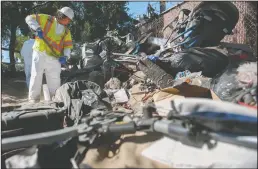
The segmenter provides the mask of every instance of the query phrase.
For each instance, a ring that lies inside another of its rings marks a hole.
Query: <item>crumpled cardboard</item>
[[[154,161],[147,158],[141,155],[142,152],[156,141],[163,137],[161,134],[155,133],[150,133],[138,132],[134,134],[121,135],[121,139],[116,141],[115,145],[101,144],[97,148],[93,148],[88,151],[85,158],[84,157],[83,163],[87,163],[90,166],[94,168],[166,168],[169,166]]]

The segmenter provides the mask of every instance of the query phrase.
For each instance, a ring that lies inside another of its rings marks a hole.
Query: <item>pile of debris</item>
[[[148,107],[154,115],[167,117],[177,111],[176,106],[183,108],[178,104],[172,104],[172,102],[191,97],[224,101],[239,104],[238,108],[248,107],[257,110],[257,60],[247,45],[226,43],[220,42],[235,26],[238,20],[238,10],[231,2],[203,2],[192,11],[186,10],[180,11],[172,32],[176,34],[172,40],[153,37],[151,32],[146,32],[139,37],[134,37],[131,33],[125,36],[118,36],[117,32],[108,31],[106,36],[102,39],[92,43],[84,43],[79,50],[73,54],[82,56],[79,65],[73,71],[69,71],[63,74],[63,85],[57,90],[53,100],[53,105],[43,105],[39,103],[32,106],[28,105],[17,109],[12,113],[3,113],[2,128],[6,131],[2,133],[2,138],[18,134],[12,128],[24,129],[21,134],[26,133],[25,127],[29,129],[27,133],[34,133],[75,126],[81,123],[86,123],[90,121],[92,126],[96,126],[111,122],[124,114],[136,116],[144,116],[143,107]],[[46,153],[47,155],[39,157],[43,159],[43,164],[49,165],[51,160],[59,165],[69,166],[69,162],[72,157],[71,146],[73,151],[77,146],[70,138],[60,143],[56,143],[42,152],[44,153],[61,146],[59,154],[68,155],[67,159],[53,159],[59,156],[52,153]],[[93,129],[93,137],[88,138],[83,135],[78,140],[84,142],[92,142],[97,135]],[[197,107],[202,111],[206,103],[200,106],[194,101],[186,107]],[[35,124],[44,124],[36,132],[34,128]],[[103,139],[106,145],[110,146],[107,139]],[[16,120],[21,120],[18,124]],[[86,132],[82,128],[80,131]],[[105,158],[101,157],[101,162]],[[62,163],[67,160],[67,164]],[[67,152],[62,149],[65,144],[64,148]]]
[[[88,80],[96,83],[105,90],[110,100],[114,110],[121,110],[132,113],[138,113],[143,105],[152,103],[163,108],[159,113],[166,112],[164,109],[169,109],[170,103],[168,102],[176,98],[199,97],[227,101],[255,108],[257,109],[257,59],[252,53],[251,49],[246,44],[237,44],[221,42],[222,39],[232,31],[238,21],[239,15],[237,8],[230,2],[201,2],[194,10],[190,11],[186,9],[180,11],[176,21],[171,22],[173,29],[171,38],[167,39],[153,37],[151,32],[146,32],[139,37],[135,37],[130,33],[125,36],[119,36],[117,32],[108,31],[103,41],[100,40],[93,43],[86,43],[82,45],[82,59],[81,70],[94,71],[100,72],[93,77],[84,73],[82,78],[75,78],[75,80]],[[120,48],[115,48],[111,44],[120,46]]]
[[[166,72],[160,67],[148,59],[144,59],[139,67],[140,70],[134,73],[127,81],[123,83],[117,78],[113,77],[107,82],[104,89],[109,95],[112,102],[113,110],[119,110],[137,114],[141,114],[141,108],[148,104],[154,104],[158,111],[159,115],[164,115],[165,117],[172,108],[170,102],[175,99],[178,98],[196,97],[233,102],[250,107],[257,108],[257,62],[252,62],[246,63],[233,67],[233,65],[229,65],[224,68],[225,69],[215,76],[209,77],[203,75],[203,71],[191,72],[187,69],[176,74],[175,78]]]

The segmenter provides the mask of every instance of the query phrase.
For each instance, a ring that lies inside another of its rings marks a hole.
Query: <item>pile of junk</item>
[[[113,160],[122,160],[122,155],[130,152],[136,147],[119,152],[121,158],[101,157],[104,155],[89,159],[90,155],[87,153],[88,158],[85,163],[84,156],[89,149],[85,147],[85,141],[89,145],[96,144],[97,150],[105,141],[105,145],[113,145],[118,136],[111,139],[104,135],[95,134],[100,132],[100,126],[112,123],[122,117],[136,121],[134,125],[138,129],[150,129],[157,132],[163,127],[157,127],[158,122],[150,119],[160,120],[161,118],[183,120],[186,124],[191,123],[191,133],[197,133],[205,128],[209,131],[236,133],[252,137],[257,137],[257,58],[247,44],[239,44],[222,42],[224,37],[231,34],[239,19],[239,10],[230,2],[202,2],[191,11],[187,9],[182,9],[174,20],[164,27],[163,31],[169,27],[173,30],[168,38],[155,38],[151,30],[138,35],[131,33],[120,37],[116,31],[108,31],[103,38],[91,43],[86,43],[76,46],[72,53],[72,58],[80,57],[79,63],[71,58],[69,62],[71,68],[62,72],[62,85],[57,91],[51,102],[37,103],[33,105],[24,105],[12,108],[2,108],[2,149],[4,148],[2,158],[5,162],[4,168],[48,167],[67,168],[67,166],[74,168],[105,167],[135,168],[140,167],[153,167],[152,163],[140,162],[140,156],[136,156],[137,162],[126,161],[124,165]],[[120,136],[129,132],[128,126],[123,126],[120,132],[116,127],[101,130],[102,133],[113,131],[118,132]],[[76,148],[78,141],[84,149]],[[72,138],[79,133],[84,134],[75,139]],[[257,138],[252,143],[252,149],[255,141],[255,145],[257,149]],[[257,165],[257,160],[247,166]],[[138,122],[142,118],[149,122]],[[165,132],[171,132],[174,128],[169,128]],[[189,119],[189,112],[196,112],[191,114],[191,119]],[[255,158],[248,156],[252,160],[257,159],[257,154]],[[134,158],[132,154],[127,154],[130,158]],[[56,129],[65,131],[57,133]],[[186,156],[183,162],[188,163]],[[217,110],[216,115],[210,113]],[[100,141],[94,142],[98,136]],[[221,118],[220,124],[215,124]],[[36,134],[46,132],[40,136]],[[174,134],[173,138],[180,137]],[[21,159],[26,162],[21,164]],[[51,146],[45,144],[51,142]],[[137,146],[143,145],[137,142]],[[28,155],[24,155],[25,149]],[[78,126],[81,129],[75,130]],[[198,167],[202,166],[198,163]]]
[[[168,27],[173,27],[172,33],[168,39],[152,37],[152,32],[145,32],[136,39],[130,32],[128,35],[121,37],[114,31],[109,31],[105,37],[93,43],[85,43],[76,51],[71,54],[76,55],[82,55],[79,68],[66,76],[64,82],[80,80],[88,80],[96,83],[113,94],[120,90],[124,90],[129,96],[127,101],[133,98],[132,95],[137,95],[137,102],[145,102],[153,97],[153,95],[171,88],[172,94],[187,97],[207,97],[224,101],[234,102],[246,106],[257,108],[256,92],[257,82],[257,58],[247,44],[238,44],[221,42],[224,37],[231,34],[239,19],[239,13],[236,7],[231,3],[207,3],[203,2],[191,11],[184,9],[180,11],[178,17],[163,29],[164,30]],[[208,96],[206,92],[213,94]],[[139,94],[143,97],[140,99]]]

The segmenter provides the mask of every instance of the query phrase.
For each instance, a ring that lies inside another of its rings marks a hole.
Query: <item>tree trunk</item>
[[[16,72],[15,63],[14,51],[15,49],[16,33],[17,26],[12,24],[11,27],[11,35],[10,40],[9,51],[10,63],[11,73],[13,76]]]

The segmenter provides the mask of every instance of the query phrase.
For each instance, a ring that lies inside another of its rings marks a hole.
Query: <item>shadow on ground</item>
[[[25,78],[21,77],[17,78],[2,78],[1,81],[1,100],[2,106],[8,105],[11,104],[17,104],[28,101],[27,100],[28,90],[26,84]]]

